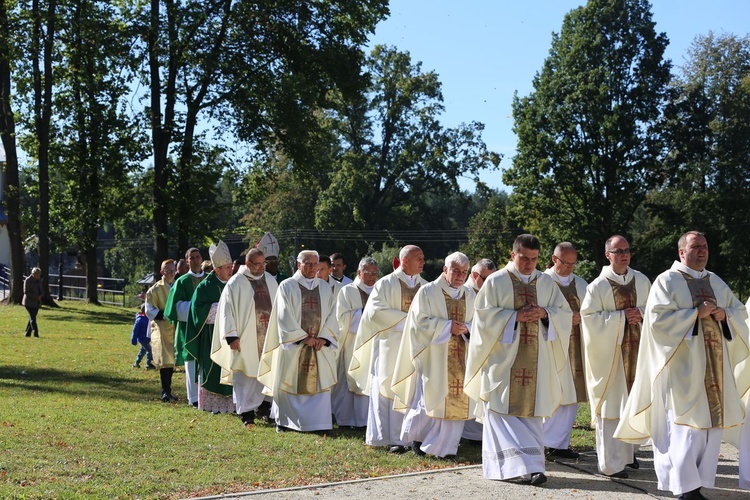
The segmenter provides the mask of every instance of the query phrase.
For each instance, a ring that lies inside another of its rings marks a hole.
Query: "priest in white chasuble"
[[[552,256],[553,266],[544,272],[554,280],[566,299],[573,313],[573,318],[568,349],[568,365],[563,374],[563,399],[561,405],[552,416],[546,419],[543,427],[545,444],[548,456],[575,459],[580,455],[569,447],[572,428],[576,419],[578,404],[587,402],[581,333],[581,324],[580,306],[586,294],[587,282],[573,273],[578,257],[575,247],[569,241],[557,244]]]
[[[257,379],[266,386],[265,392],[273,397],[272,416],[276,421],[278,431],[295,430],[304,432],[332,429],[331,390],[336,382],[336,367],[338,328],[335,311],[336,305],[331,288],[316,277],[318,265],[318,255],[316,251],[302,251],[297,257],[298,271],[279,285],[273,306]]]
[[[461,252],[455,252],[446,257],[443,272],[436,280],[421,287],[417,293],[408,313],[393,376],[393,390],[396,396],[393,408],[405,411],[401,437],[404,442],[412,442],[412,449],[419,455],[429,454],[440,457],[456,456],[465,421],[475,418],[475,403],[463,391],[469,333],[473,317],[475,292],[464,284],[469,272],[469,258]]]
[[[738,388],[733,374],[734,368],[748,357],[747,311],[725,282],[705,268],[709,254],[707,240],[701,232],[691,231],[680,237],[678,244],[679,261],[655,280],[647,300],[635,381],[615,434],[616,438],[636,443],[644,443],[649,439],[653,442],[654,464],[660,490],[668,490],[684,499],[702,498],[701,487],[714,487],[723,430],[741,426],[745,416],[741,398],[749,389],[747,381]]]
[[[332,406],[337,425],[359,428],[367,425],[369,402],[369,397],[357,392],[355,382],[348,376],[348,368],[352,358],[356,333],[360,323],[363,310],[378,278],[378,264],[372,257],[364,257],[359,263],[356,278],[353,282],[343,285],[337,297],[337,317],[339,325],[339,336],[338,379],[332,394]]]
[[[264,345],[274,299],[278,285],[274,277],[265,272],[265,256],[260,250],[252,247],[245,257],[245,264],[226,284],[218,304],[212,347],[211,359],[222,367],[221,376],[222,383],[231,384],[237,413],[246,427],[252,426],[256,417],[255,412],[264,400],[263,386],[257,379],[261,354]]]
[[[646,276],[630,267],[631,249],[627,240],[619,235],[614,235],[605,242],[605,256],[611,265],[603,267],[601,273],[587,288],[587,293],[581,306],[582,331],[586,377],[586,384],[591,411],[592,423],[595,427],[596,450],[599,470],[602,474],[619,478],[629,477],[624,467],[639,468],[639,464],[635,456],[636,446],[616,439],[613,436],[635,377],[643,316],[651,282]]]
[[[562,373],[566,366],[568,342],[572,324],[572,313],[566,300],[552,279],[536,269],[540,246],[538,238],[525,233],[515,239],[510,263],[489,277],[476,297],[465,379],[465,393],[483,405],[484,432],[482,442],[484,478],[501,480],[514,479],[534,485],[546,483],[542,419],[551,416],[562,401]]]
[[[358,393],[370,396],[367,427],[365,441],[370,446],[386,446],[391,453],[402,453],[407,450],[400,436],[403,419],[403,414],[393,409],[392,377],[407,313],[416,293],[426,282],[420,275],[424,266],[424,254],[418,246],[408,245],[400,249],[399,258],[400,265],[394,272],[377,281],[364,309],[355,339],[349,373]]]

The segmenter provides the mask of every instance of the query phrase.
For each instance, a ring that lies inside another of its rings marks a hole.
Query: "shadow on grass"
[[[0,366],[0,386],[12,388],[16,390],[23,389],[51,394],[58,393],[135,402],[151,401],[155,398],[158,381],[158,373],[154,375],[153,393],[146,380],[99,373],[83,373],[72,371],[48,368],[30,368],[16,365]]]
[[[64,323],[66,322],[81,321],[94,324],[105,325],[124,325],[128,323],[132,323],[136,311],[132,311],[124,309],[120,312],[107,309],[99,311],[84,309],[57,309],[39,318],[45,321]]]

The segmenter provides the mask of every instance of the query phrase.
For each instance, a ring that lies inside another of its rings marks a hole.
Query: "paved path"
[[[641,466],[638,471],[628,470],[630,477],[626,479],[610,479],[597,474],[596,457],[594,452],[585,453],[577,460],[560,459],[547,463],[548,482],[538,487],[482,479],[481,465],[462,467],[426,473],[418,473],[323,485],[312,487],[257,491],[209,498],[239,498],[250,500],[369,498],[373,500],[382,498],[455,500],[460,499],[483,500],[488,498],[497,499],[520,499],[525,497],[539,499],[560,499],[577,498],[613,500],[650,497],[657,498],[675,498],[670,493],[657,490],[651,447],[642,447],[637,455]],[[750,499],[750,492],[738,490],[738,463],[737,449],[723,443],[716,479],[716,488],[702,490],[703,494],[713,500]]]

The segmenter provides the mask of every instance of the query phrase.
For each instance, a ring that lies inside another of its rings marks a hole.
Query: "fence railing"
[[[62,300],[77,300],[81,301],[86,300],[86,277],[75,275],[62,275],[62,292],[59,287],[60,282],[58,274],[50,274],[48,277],[50,294],[59,300],[62,296]],[[99,302],[105,304],[121,306],[126,306],[123,288],[126,280],[115,278],[108,278],[100,277],[98,281],[97,293]],[[10,288],[10,268],[0,263],[0,299],[5,297],[9,292]]]

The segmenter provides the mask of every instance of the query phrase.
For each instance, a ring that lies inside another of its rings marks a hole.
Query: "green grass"
[[[449,467],[457,463],[407,454],[396,456],[364,445],[362,432],[336,428],[325,435],[292,433],[276,434],[273,425],[261,424],[250,430],[242,428],[236,416],[207,414],[186,406],[183,397],[177,405],[159,402],[159,373],[131,368],[137,349],[129,343],[135,310],[107,306],[97,307],[62,301],[60,309],[45,308],[39,313],[40,338],[25,338],[26,310],[17,306],[0,306],[0,461],[0,498],[174,498],[303,485]],[[587,408],[581,408],[572,446],[584,450],[593,447],[593,435],[588,429]],[[481,464],[481,448],[462,444],[458,464]],[[173,384],[175,394],[184,395],[184,373],[176,373]]]

